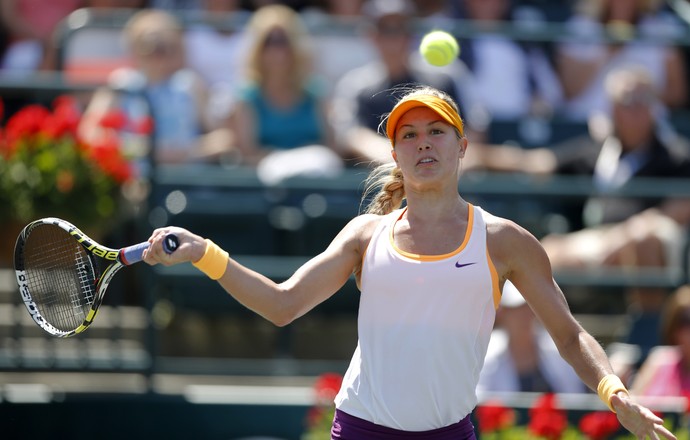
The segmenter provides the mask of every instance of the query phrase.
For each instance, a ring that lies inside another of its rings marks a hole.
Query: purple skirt
[[[333,423],[331,431],[331,440],[384,440],[407,439],[444,440],[476,440],[473,424],[470,420],[470,414],[459,422],[445,427],[427,431],[404,431],[386,427],[372,423],[362,419],[355,417],[336,409]]]

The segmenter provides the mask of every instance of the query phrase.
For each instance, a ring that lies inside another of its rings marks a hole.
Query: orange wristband
[[[615,411],[611,403],[611,399],[613,395],[620,391],[622,391],[629,395],[628,391],[618,376],[614,374],[608,374],[601,379],[597,387],[597,392],[600,398],[609,408],[609,409],[615,413]]]
[[[224,274],[226,270],[229,257],[229,254],[210,240],[206,239],[207,246],[204,254],[201,259],[192,263],[194,266],[205,274],[210,278],[214,280],[220,279]]]

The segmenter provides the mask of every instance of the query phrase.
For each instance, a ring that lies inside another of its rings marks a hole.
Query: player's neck
[[[406,217],[412,221],[435,222],[442,222],[448,219],[467,218],[468,210],[468,203],[465,201],[457,193],[452,197],[445,196],[439,197],[433,197],[428,194],[420,196],[409,195],[407,201],[407,210]]]

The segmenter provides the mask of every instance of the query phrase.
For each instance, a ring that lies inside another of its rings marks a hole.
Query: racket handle
[[[171,234],[166,235],[162,243],[164,251],[168,254],[172,254],[179,246],[179,241],[178,237],[174,234],[170,233]]]
[[[126,265],[130,265],[142,261],[144,251],[149,248],[150,244],[149,242],[143,242],[138,244],[124,248],[120,252],[120,261]],[[168,254],[172,254],[179,246],[179,238],[174,234],[167,234],[163,241],[163,249]]]

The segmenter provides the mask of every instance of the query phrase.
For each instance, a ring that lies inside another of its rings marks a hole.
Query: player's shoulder
[[[491,213],[485,210],[482,210],[482,216],[486,225],[489,234],[508,234],[524,230],[524,228],[514,221]]]
[[[347,247],[352,247],[361,251],[367,248],[376,228],[385,217],[384,215],[370,214],[360,214],[350,220],[336,237],[336,241],[340,242]]]
[[[525,240],[536,240],[534,236],[525,228],[514,221],[506,218],[495,215],[483,210],[483,218],[486,225],[487,237],[489,240],[507,243],[513,243]]]
[[[361,214],[355,217],[348,223],[347,227],[351,229],[358,234],[370,237],[374,230],[379,224],[386,215],[372,214],[364,213],[366,214]]]

